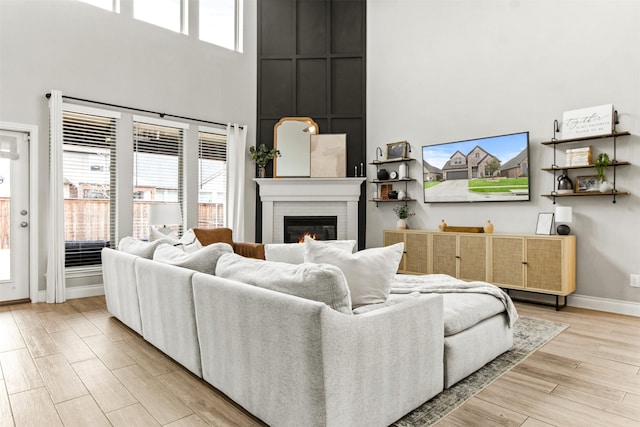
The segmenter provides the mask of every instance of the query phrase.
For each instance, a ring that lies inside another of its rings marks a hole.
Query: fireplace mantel
[[[339,223],[343,222],[346,226],[345,230],[338,229],[338,236],[350,240],[358,240],[358,203],[361,192],[361,185],[366,177],[353,177],[349,178],[255,178],[254,180],[259,186],[260,199],[262,203],[262,243],[278,243],[282,241],[280,236],[274,234],[274,229],[280,228],[281,215],[274,213],[274,205],[284,207],[291,210],[290,214],[296,214],[295,204],[300,203],[304,205],[320,202],[325,206],[335,205],[341,211],[346,204],[345,218],[341,221],[338,213]],[[274,221],[278,221],[277,225]]]

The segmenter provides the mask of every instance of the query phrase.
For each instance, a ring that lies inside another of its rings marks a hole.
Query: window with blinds
[[[65,238],[65,267],[75,267],[101,264],[101,251],[103,247],[116,247],[115,169],[116,159],[116,119],[112,118],[69,111],[63,111],[63,155]]]
[[[183,213],[183,149],[184,129],[179,127],[134,121],[133,128],[133,167],[133,236],[146,241],[149,237],[149,225],[159,228],[166,227],[173,229],[176,236],[182,235],[182,220],[178,218],[167,221],[172,223],[150,224],[149,217],[154,205],[178,205]]]
[[[198,228],[217,228],[225,226],[226,181],[227,174],[226,170],[227,148],[226,135],[200,130],[199,135],[199,176],[198,181],[199,185]]]

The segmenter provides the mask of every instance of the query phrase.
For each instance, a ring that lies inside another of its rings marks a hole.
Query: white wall
[[[577,295],[640,303],[640,289],[629,287],[629,273],[640,274],[640,52],[636,47],[640,38],[640,1],[507,0],[374,0],[368,2],[367,105],[368,159],[375,159],[375,148],[397,140],[408,140],[414,148],[412,156],[420,158],[420,147],[424,145],[530,130],[531,201],[522,203],[423,204],[419,161],[412,163],[412,176],[419,181],[410,185],[409,193],[419,200],[410,205],[417,214],[408,220],[411,228],[435,229],[442,218],[450,225],[481,226],[490,218],[497,232],[534,233],[538,212],[553,212],[555,205],[539,195],[553,190],[553,175],[539,169],[551,166],[553,151],[539,142],[552,138],[553,119],[561,120],[563,111],[612,103],[620,114],[619,130],[629,130],[635,136],[619,138],[618,158],[634,165],[617,169],[617,187],[633,193],[612,204],[610,197],[562,198],[559,204],[573,207],[572,233],[577,236]],[[396,227],[391,204],[367,205],[367,247],[382,245],[382,230]],[[594,151],[612,151],[610,143],[593,142]],[[369,166],[368,175],[374,177],[375,167]],[[376,188],[370,183],[367,188],[369,194]]]
[[[44,95],[55,88],[65,95],[214,121],[245,124],[249,126],[248,145],[255,145],[256,100],[256,1],[244,1],[244,54],[234,52],[197,40],[196,36],[179,34],[133,19],[131,0],[122,0],[122,13],[117,14],[74,0],[0,0],[0,121],[39,125],[40,135],[39,145],[40,203],[39,270],[40,289],[44,289],[44,273],[46,269],[46,209],[48,198],[48,105]],[[255,186],[251,179],[254,170],[248,164],[246,188],[247,219],[245,226],[247,236],[254,236]]]

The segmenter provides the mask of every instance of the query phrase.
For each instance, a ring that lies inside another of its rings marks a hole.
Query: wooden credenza
[[[411,274],[445,274],[469,281],[484,281],[492,283],[502,288],[520,290],[562,296],[568,295],[575,291],[576,251],[576,239],[574,235],[530,235],[441,232],[424,230],[384,230],[384,246],[404,241],[405,251],[397,272]]]

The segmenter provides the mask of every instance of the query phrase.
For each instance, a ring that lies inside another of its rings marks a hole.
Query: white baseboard
[[[567,305],[573,307],[584,308],[633,316],[640,317],[640,303],[602,298],[573,294],[568,297]]]
[[[104,286],[100,284],[93,285],[79,286],[66,288],[65,295],[67,300],[72,299],[82,298],[96,296],[104,295]],[[46,302],[46,291],[39,291],[38,296],[39,302]]]

